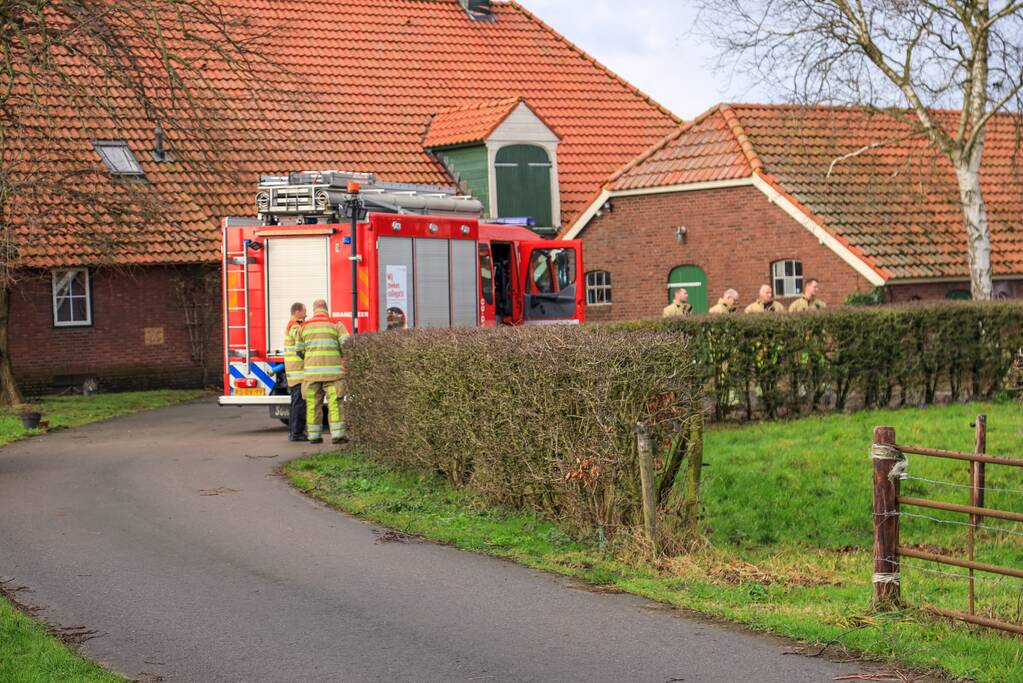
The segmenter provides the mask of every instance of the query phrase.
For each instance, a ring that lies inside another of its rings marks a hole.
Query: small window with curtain
[[[586,297],[587,305],[604,305],[612,303],[611,280],[611,274],[606,271],[591,271],[586,274]]]
[[[89,270],[83,268],[61,269],[52,271],[52,297],[54,325],[58,327],[89,326],[92,324],[92,313]]]
[[[804,285],[802,261],[790,259],[772,263],[772,276],[774,296],[779,297],[794,297],[802,294]]]

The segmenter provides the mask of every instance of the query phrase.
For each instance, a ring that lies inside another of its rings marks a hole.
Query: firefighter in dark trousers
[[[340,408],[340,401],[343,396],[342,345],[349,335],[344,326],[331,320],[325,300],[317,300],[314,304],[313,316],[305,320],[298,333],[299,347],[304,363],[304,378],[303,391],[307,404],[307,433],[309,443],[321,443],[323,426],[322,413],[326,398],[332,442],[336,444],[347,442],[345,426]]]
[[[307,405],[302,393],[302,388],[304,380],[304,362],[300,352],[298,333],[306,317],[307,311],[305,305],[297,302],[291,306],[291,315],[285,335],[285,369],[290,397],[289,424],[289,441],[294,442],[305,442]]]

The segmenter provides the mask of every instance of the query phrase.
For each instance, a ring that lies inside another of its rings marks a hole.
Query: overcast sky
[[[588,53],[678,115],[688,120],[720,101],[749,101],[762,98],[750,93],[740,77],[732,79],[714,72],[714,51],[694,32],[693,25],[696,14],[691,0],[519,0],[519,2]]]

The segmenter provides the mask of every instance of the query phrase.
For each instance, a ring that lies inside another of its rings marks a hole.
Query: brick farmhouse
[[[515,2],[467,2],[463,0],[325,0],[316,4],[291,0],[217,0],[217,6],[265,39],[255,102],[235,73],[211,62],[207,78],[227,94],[214,123],[226,149],[218,161],[231,175],[197,174],[178,162],[190,142],[168,126],[163,151],[154,135],[157,124],[127,98],[112,94],[105,111],[83,118],[69,108],[64,119],[47,124],[38,142],[40,156],[72,174],[81,170],[95,174],[99,192],[123,192],[129,186],[151,188],[166,206],[160,224],[105,224],[78,218],[88,213],[66,205],[19,229],[18,264],[22,278],[12,293],[10,343],[15,374],[26,390],[77,384],[94,377],[106,388],[200,384],[202,359],[210,366],[205,380],[214,381],[221,369],[220,284],[215,280],[220,256],[220,220],[226,216],[253,216],[258,175],[332,169],[374,173],[380,180],[461,187],[484,200],[487,215],[538,216],[537,232],[554,235],[579,212],[608,176],[682,124],[678,118],[588,56]]]
[[[966,241],[954,172],[903,115],[851,108],[720,104],[677,130],[611,177],[587,208],[566,226],[562,236],[584,240],[589,320],[630,319],[657,316],[675,287],[686,287],[696,311],[705,312],[727,287],[738,289],[742,304],[753,300],[760,285],[771,283],[777,298],[786,303],[800,294],[806,277],[820,278],[824,300],[840,304],[853,292],[879,292],[885,302],[969,297]],[[1019,170],[1020,117],[1000,114],[988,126],[982,180],[990,217],[996,296],[1023,297],[1023,184]],[[948,111],[949,125],[958,114]]]

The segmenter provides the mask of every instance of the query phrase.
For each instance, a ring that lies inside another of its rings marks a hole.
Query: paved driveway
[[[93,628],[100,634],[84,644],[84,654],[127,676],[177,681],[599,681],[774,682],[825,681],[863,668],[789,655],[783,642],[678,616],[634,596],[593,594],[562,579],[508,563],[428,543],[378,543],[379,529],[309,501],[272,473],[282,461],[302,453],[263,412],[220,408],[205,400],[25,441],[0,451],[0,576],[31,589],[18,595],[55,624]]]

